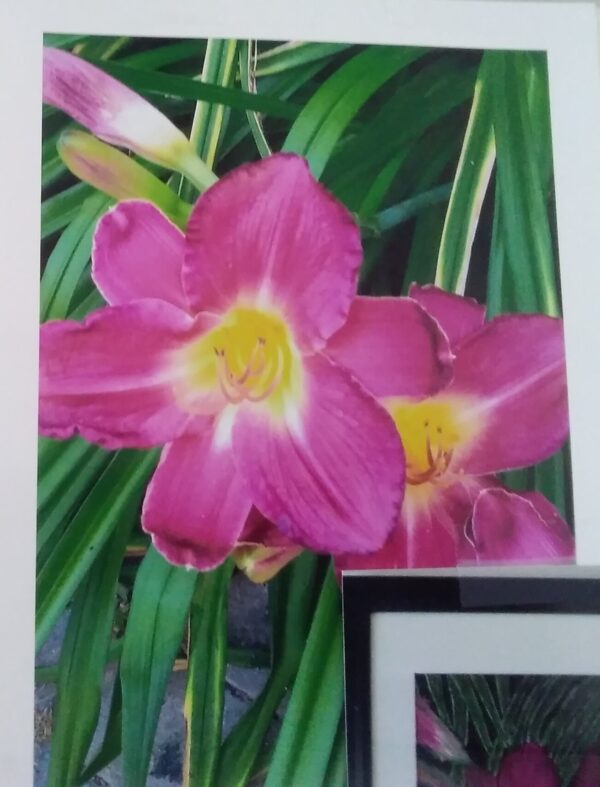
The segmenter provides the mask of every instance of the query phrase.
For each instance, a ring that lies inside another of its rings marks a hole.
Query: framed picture
[[[600,190],[600,77],[595,3],[473,0],[409,0],[395,4],[310,0],[301,6],[265,1],[251,9],[233,0],[202,8],[193,2],[126,4],[111,0],[92,10],[69,0],[26,0],[6,17],[7,45],[1,54],[3,103],[17,120],[5,124],[5,172],[0,217],[7,285],[0,293],[1,358],[8,375],[0,418],[6,446],[0,476],[0,519],[8,523],[2,559],[11,594],[27,607],[7,605],[5,628],[22,631],[23,652],[10,649],[5,674],[33,668],[34,655],[72,610],[61,651],[63,708],[54,718],[55,750],[49,766],[57,783],[91,773],[93,732],[100,720],[96,697],[85,706],[86,720],[63,710],[80,705],[69,671],[79,663],[82,687],[99,689],[109,654],[122,669],[114,685],[123,687],[123,760],[130,779],[143,782],[149,772],[161,703],[173,663],[189,665],[194,651],[185,638],[204,577],[214,592],[208,612],[222,639],[220,674],[229,666],[224,617],[232,574],[257,584],[312,568],[318,587],[305,597],[330,599],[338,637],[325,642],[340,680],[338,596],[334,576],[349,568],[423,567],[524,562],[599,564],[596,474],[600,357],[582,337],[594,336],[600,273],[594,261],[600,238],[595,201]],[[324,737],[332,744],[316,771],[341,763],[341,688]],[[23,746],[12,729],[3,769],[22,771],[33,731],[26,713]],[[140,663],[137,640],[164,641],[151,627],[170,623],[170,648]],[[130,692],[143,672],[157,692],[150,717]],[[6,705],[27,708],[34,689],[27,680],[6,685]],[[264,714],[245,768],[253,775],[270,719]],[[286,770],[293,721],[288,722],[276,760],[289,781],[303,778]],[[220,769],[222,684],[209,767]],[[178,616],[162,615],[168,577],[176,588]],[[150,718],[141,756],[135,732],[140,717]],[[99,639],[92,677],[84,651]],[[319,563],[332,563],[322,595]],[[309,637],[312,609],[297,616]],[[275,683],[281,703],[292,679]]]
[[[500,784],[597,785],[600,769],[599,737],[600,673],[595,655],[600,639],[600,582],[598,577],[583,577],[566,571],[561,577],[509,572],[496,575],[480,572],[461,574],[343,575],[349,786],[385,787],[399,783],[406,786],[475,787]]]

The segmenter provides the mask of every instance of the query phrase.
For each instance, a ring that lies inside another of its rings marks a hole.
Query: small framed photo
[[[347,727],[349,787],[497,787],[501,785],[540,787],[594,787],[600,784],[600,579],[564,571],[561,576],[544,576],[533,571],[517,574],[513,571],[485,575],[480,572],[367,576],[352,574],[343,577]]]

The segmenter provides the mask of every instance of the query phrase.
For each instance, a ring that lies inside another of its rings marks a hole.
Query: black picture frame
[[[373,614],[384,612],[454,613],[459,614],[480,613],[600,615],[600,578],[583,577],[521,576],[468,576],[455,574],[451,576],[369,575],[350,573],[342,575],[344,635],[346,732],[348,772],[348,787],[373,787],[372,734],[372,710],[371,619]]]

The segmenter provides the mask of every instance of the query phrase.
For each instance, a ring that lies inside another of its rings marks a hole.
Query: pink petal
[[[454,365],[454,380],[447,390],[449,397],[453,394],[463,395],[472,402],[470,410],[463,415],[481,423],[479,434],[452,464],[468,473],[495,472],[536,463],[550,456],[564,443],[568,433],[567,388],[562,321],[541,315],[511,315],[496,318],[460,345]]]
[[[181,272],[184,255],[184,237],[180,230],[149,202],[133,200],[118,204],[104,215],[98,223],[94,236],[92,256],[92,276],[99,290],[110,304],[120,304],[144,298],[157,298],[173,304],[184,310],[189,310],[181,281]]]
[[[464,554],[466,541],[464,534],[472,514],[473,504],[484,480],[466,478],[447,487],[429,485],[432,489],[415,491],[410,485],[407,489],[398,524],[381,550],[365,555],[338,555],[335,559],[336,569],[341,570],[420,568],[448,567],[457,565],[459,555]],[[427,490],[430,494],[425,498]]]
[[[337,363],[348,368],[357,379],[377,397],[396,396],[407,396],[424,397],[437,392],[449,382],[452,374],[450,350],[446,339],[434,319],[429,316],[423,308],[412,299],[385,297],[375,298],[358,296],[352,303],[346,324],[328,341],[326,353]]]
[[[482,770],[476,766],[472,766],[467,769],[465,773],[466,787],[498,787],[498,782],[497,777]]]
[[[485,316],[485,307],[473,299],[447,292],[433,285],[421,286],[413,283],[409,290],[409,296],[422,305],[431,316],[437,320],[454,350],[463,340],[483,327]]]
[[[498,787],[547,787],[560,787],[560,781],[555,767],[551,759],[541,747],[532,743],[527,743],[516,750],[506,755],[503,759],[498,776]]]
[[[274,421],[268,410],[249,407],[238,412],[233,431],[233,442],[239,469],[246,479],[255,505],[293,541],[316,550],[335,553],[372,551],[382,545],[395,523],[404,488],[404,459],[401,445],[392,420],[380,405],[345,371],[317,354],[304,359],[305,396],[301,405],[290,401],[284,420]]]
[[[303,348],[318,349],[345,321],[356,286],[356,278],[362,255],[359,231],[348,211],[329,194],[312,176],[305,161],[296,155],[276,154],[259,162],[242,166],[229,173],[200,197],[191,215],[187,230],[187,251],[184,269],[184,286],[193,307],[197,310],[224,312],[240,299],[279,309],[290,324],[296,341]]]
[[[191,155],[190,144],[184,134],[164,115],[147,101],[120,82],[79,57],[62,50],[44,47],[43,74],[43,101],[60,109],[100,138],[112,144],[129,148],[151,161],[169,167],[176,166],[182,158]]]
[[[527,562],[558,563],[572,562],[574,558],[574,540],[570,530],[555,508],[540,493],[513,493],[503,489],[490,489],[480,492],[473,509],[472,536],[478,563],[492,562],[496,563]]]
[[[416,739],[418,744],[427,748],[440,760],[465,763],[469,762],[469,758],[459,740],[432,710],[430,704],[423,698],[417,695],[415,702],[416,728]]]
[[[168,363],[169,353],[183,344],[192,325],[192,319],[180,310],[164,302],[147,300],[122,306],[107,307],[94,312],[82,323],[71,321],[53,321],[40,326],[40,399],[39,410],[40,432],[51,437],[66,438],[77,433],[108,448],[153,446],[172,440],[190,426],[190,416],[178,407],[173,394],[173,374]]]
[[[164,448],[159,465],[148,487],[143,507],[142,524],[144,530],[152,535],[154,545],[169,562],[202,570],[210,569],[224,561],[234,547],[251,507],[251,501],[243,481],[235,469],[230,448],[215,445],[212,426],[197,436],[184,436]]]
[[[239,538],[239,543],[246,544],[258,544],[269,547],[282,547],[289,548],[298,546],[285,535],[271,522],[265,517],[254,506],[250,512]]]
[[[583,758],[579,768],[573,779],[570,783],[569,787],[598,787],[600,784],[600,756],[592,752],[588,752]]]

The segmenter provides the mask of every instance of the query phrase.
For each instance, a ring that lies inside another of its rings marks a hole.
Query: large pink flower
[[[354,376],[328,354],[328,341],[354,314],[351,308],[361,256],[360,235],[349,213],[313,179],[303,159],[290,155],[278,155],[233,171],[202,195],[194,207],[185,236],[148,202],[122,202],[100,220],[94,237],[93,279],[110,305],[91,314],[82,324],[63,320],[41,326],[40,425],[43,434],[64,439],[75,433],[109,448],[166,445],[144,501],[142,523],[159,550],[173,562],[204,569],[218,564],[243,537],[241,531],[253,505],[294,542],[321,551],[366,553],[380,548],[394,526],[404,491],[404,455],[391,417]],[[397,391],[406,396],[432,394],[449,380],[449,347],[435,320],[415,300],[399,302],[392,310],[389,298],[372,314],[373,324],[399,340],[395,351],[373,348],[372,363],[379,362]]]
[[[400,338],[368,320],[367,311],[375,308],[368,299],[356,299],[347,324],[333,338],[328,347],[329,356],[348,367],[362,383],[378,397],[393,417],[403,442],[407,461],[406,493],[399,521],[383,549],[370,555],[348,555],[337,558],[338,568],[383,568],[452,566],[458,562],[563,561],[572,559],[574,546],[571,532],[554,507],[539,493],[515,494],[501,487],[491,474],[540,462],[560,448],[569,433],[562,321],[541,315],[506,315],[484,323],[484,309],[474,301],[431,287],[412,287],[409,299],[419,303],[436,319],[450,341],[454,355],[454,378],[442,391],[425,398],[407,397],[396,388],[394,379],[378,366],[387,351],[390,355]],[[402,308],[402,298],[387,306],[391,311]]]

